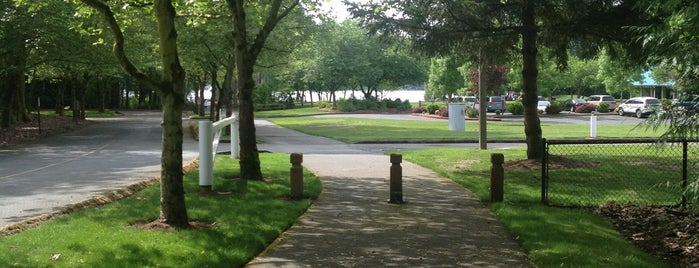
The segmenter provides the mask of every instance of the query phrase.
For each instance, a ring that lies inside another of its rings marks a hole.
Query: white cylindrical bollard
[[[199,184],[203,191],[206,188],[211,189],[213,178],[213,163],[212,128],[212,122],[208,121],[200,121],[199,124]]]
[[[594,113],[592,113],[590,119],[590,138],[594,138],[593,139],[597,137],[597,118]]]

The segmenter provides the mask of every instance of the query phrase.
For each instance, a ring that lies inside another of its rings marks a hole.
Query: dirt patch
[[[593,210],[598,214],[607,217],[619,231],[623,235],[636,246],[666,261],[673,267],[699,267],[699,217],[685,210],[656,206],[619,205],[614,203],[610,203]]]
[[[157,219],[150,222],[142,223],[138,223],[131,225],[131,227],[143,230],[162,231],[174,231],[178,229],[167,223],[166,223],[161,219]],[[198,230],[212,228],[216,226],[216,222],[210,223],[212,222],[194,221],[189,221],[189,227],[185,228],[186,229]]]
[[[583,168],[591,168],[596,167],[601,163],[594,161],[577,159],[559,156],[549,156],[548,167],[550,169],[560,169]],[[503,164],[505,169],[518,170],[541,170],[542,163],[540,159],[524,159],[522,160],[517,160],[507,161]]]
[[[34,114],[30,116],[33,121],[26,123],[21,123],[8,128],[0,129],[0,148],[7,147],[38,139],[38,138],[51,136],[86,127],[95,123],[92,121],[80,120],[77,122],[73,122],[72,118],[63,116],[41,116],[40,128],[38,118],[36,114]],[[39,131],[41,128],[41,134]]]
[[[462,159],[464,160],[460,160],[452,165],[450,165],[440,164],[440,168],[442,168],[449,171],[453,171],[455,172],[460,171],[467,170],[472,166],[480,162],[478,160],[468,159]],[[439,161],[443,163],[447,163],[450,161]]]

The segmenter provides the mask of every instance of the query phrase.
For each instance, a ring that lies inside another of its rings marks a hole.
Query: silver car
[[[619,115],[632,114],[639,118],[646,116],[651,113],[655,110],[661,108],[661,102],[657,98],[651,97],[635,97],[627,100],[619,106],[617,111]]]

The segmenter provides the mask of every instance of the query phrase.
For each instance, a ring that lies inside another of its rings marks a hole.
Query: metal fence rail
[[[672,141],[660,143],[653,139],[621,139],[608,140],[596,139],[594,140],[544,140],[544,158],[542,162],[542,188],[541,199],[545,204],[561,206],[596,206],[610,202],[643,205],[687,205],[686,190],[689,180],[696,180],[699,174],[697,167],[699,160],[699,143],[695,141]]]

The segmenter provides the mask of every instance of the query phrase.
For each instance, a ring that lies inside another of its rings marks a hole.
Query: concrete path
[[[265,121],[257,120],[258,134],[266,142],[260,145],[260,149],[276,152],[304,152],[304,166],[322,179],[323,190],[320,196],[302,217],[264,252],[249,263],[247,267],[380,267],[385,266],[406,267],[534,267],[520,248],[491,212],[467,190],[453,182],[431,171],[407,162],[402,162],[404,204],[388,204],[390,165],[389,156],[364,153],[353,145],[307,135],[272,125]]]

